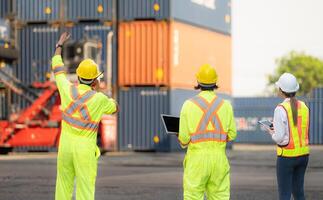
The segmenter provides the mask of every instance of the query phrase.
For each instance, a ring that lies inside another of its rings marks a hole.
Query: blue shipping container
[[[273,142],[269,134],[268,134],[259,126],[258,121],[264,119],[273,120],[274,110],[279,103],[282,102],[282,99],[273,97],[272,98],[260,97],[254,98],[234,98],[234,114],[235,116],[238,135],[235,142],[240,143],[254,143],[273,144]]]
[[[3,18],[7,17],[8,14],[11,13],[11,7],[12,9],[11,2],[10,0],[0,0],[0,18]]]
[[[7,93],[6,89],[0,89],[0,120],[6,120],[8,116],[8,111],[9,107],[8,109]]]
[[[15,6],[15,11],[17,16],[17,20],[23,22],[35,22],[33,23],[56,21],[72,21],[91,20],[112,21],[113,15],[113,0],[16,0]]]
[[[17,66],[14,67],[14,75],[26,85],[29,85],[36,81],[44,82],[47,78],[46,77],[47,73],[51,72],[50,66],[51,64],[51,58],[54,53],[56,43],[59,37],[60,31],[59,27],[54,27],[46,25],[31,25],[16,29],[18,33],[17,42],[17,47],[19,51],[19,57]],[[18,110],[25,107],[29,105],[27,101],[18,95],[14,95],[13,98],[14,103]]]
[[[310,112],[310,121],[309,134],[310,144],[323,144],[323,88],[318,88],[313,90],[312,95],[309,99],[305,100],[309,108]]]
[[[104,73],[104,80],[108,83],[108,87],[116,85],[116,79],[117,75],[116,68],[116,34],[114,30],[113,30],[111,26],[98,23],[79,23],[72,27],[67,29],[71,34],[72,40],[91,39],[97,40],[102,43],[102,50],[100,68]]]
[[[60,32],[60,28],[47,25],[30,25],[18,29],[18,39],[17,43],[20,56],[19,57],[18,65],[15,69],[14,74],[24,83],[28,85],[36,81],[42,82],[46,80],[46,74],[51,71],[50,67],[51,59],[54,53],[56,43],[59,38]]]
[[[6,20],[0,19],[0,41],[9,41],[10,39],[10,26],[8,21]]]
[[[10,109],[10,105],[9,101],[10,93],[8,89],[7,91],[5,84],[3,84],[1,80],[3,80],[3,79],[8,81],[5,76],[4,74],[0,73],[0,120],[7,120],[8,118],[9,113]],[[12,75],[12,67],[10,64],[6,63],[0,61],[0,65],[1,71],[3,71],[8,74]]]
[[[68,21],[92,20],[99,20],[112,21],[113,15],[113,0],[66,0],[65,3],[64,8],[65,10],[64,15],[64,19]]]
[[[41,22],[54,21],[58,21],[60,18],[60,0],[16,0],[15,9],[16,15],[17,20],[25,22]]]
[[[186,23],[220,32],[227,34],[231,33],[231,0],[206,0],[208,1],[200,0],[153,0],[155,1],[147,0],[118,0],[118,16],[120,21],[130,21],[135,20],[150,19],[163,20],[165,19],[170,20],[174,19]]]
[[[119,150],[125,151],[126,150],[146,150],[169,151],[178,151],[182,150],[175,136],[167,135],[166,134],[159,114],[170,114],[176,116],[180,116],[180,111],[185,100],[189,99],[198,94],[199,91],[179,89],[170,90],[166,88],[150,87],[133,87],[131,88],[121,88],[118,95],[120,110],[118,117],[118,136]],[[230,96],[218,94],[222,98],[231,100]],[[156,141],[156,137],[158,137],[157,142]]]
[[[166,134],[161,122],[160,114],[165,113],[169,113],[169,91],[165,88],[143,87],[138,88],[120,88],[118,96],[118,102],[120,106],[120,110],[118,114],[118,142],[119,150],[124,151],[142,151],[165,150],[169,150],[169,136]]]
[[[234,109],[236,121],[237,126],[238,136],[235,142],[242,143],[255,143],[274,144],[270,136],[265,131],[261,129],[257,122],[263,119],[273,120],[274,111],[277,105],[283,101],[283,99],[274,97],[270,98],[264,97],[257,97],[253,98],[234,98]],[[323,88],[319,88],[314,90],[310,98],[298,97],[298,98],[306,103],[310,111],[310,121],[309,134],[310,144],[323,144]]]
[[[51,70],[50,66],[56,43],[63,28],[59,27],[46,25],[30,25],[18,29],[18,36],[17,40],[19,55],[18,65],[14,69],[14,75],[24,83],[29,85],[36,81],[44,82],[47,78],[46,76]],[[74,40],[81,40],[82,38],[95,39],[101,42],[102,46],[102,50],[100,67],[103,71],[109,86],[116,82],[116,49],[115,51],[116,42],[115,35],[111,27],[98,23],[81,23],[83,24],[78,24],[70,28],[64,28],[64,30],[70,31]],[[23,108],[30,104],[26,102],[26,101],[19,97],[15,96],[15,103],[19,105],[19,107]]]

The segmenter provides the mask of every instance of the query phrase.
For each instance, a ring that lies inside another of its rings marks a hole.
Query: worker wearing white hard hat
[[[283,73],[280,77],[276,84],[279,91],[279,96],[285,100],[277,106],[274,113],[273,128],[267,131],[271,134],[273,140],[277,143],[277,157],[276,170],[279,195],[279,200],[290,200],[292,194],[295,200],[305,200],[304,189],[304,179],[309,157],[309,139],[308,135],[309,121],[309,110],[305,103],[299,100],[295,97],[296,93],[299,89],[299,84],[295,76],[289,73]]]

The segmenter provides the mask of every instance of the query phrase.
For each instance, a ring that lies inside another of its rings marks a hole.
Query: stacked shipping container
[[[215,66],[219,75],[219,92],[231,94],[231,48],[230,25],[230,2],[225,0],[221,1],[208,1],[208,2],[181,0],[176,1],[166,0],[118,0],[118,29],[118,83],[121,88],[119,92],[120,109],[119,122],[119,149],[124,150],[164,150],[177,149],[178,145],[175,138],[167,136],[161,125],[160,114],[165,113],[179,115],[179,110],[186,99],[194,96],[197,92],[192,90],[196,83],[195,74],[199,66],[206,63]]]
[[[317,88],[312,92],[312,96],[308,99],[306,101],[310,111],[310,127],[309,129],[310,133],[309,137],[311,145],[312,144],[323,144],[323,118],[322,120],[323,114],[323,88]]]
[[[225,35],[174,21],[172,22],[156,21],[135,21],[133,22],[123,22],[119,24],[119,72],[118,81],[120,86],[134,86],[157,85],[169,86],[173,88],[183,88],[190,89],[196,84],[195,73],[202,64],[207,63],[216,67],[219,77],[220,92],[226,93],[230,94],[232,90],[231,85],[231,40],[230,36]]]
[[[0,0],[0,19],[3,18],[9,17],[8,16],[12,11],[12,2],[8,0]]]
[[[38,23],[42,22],[69,21],[77,22],[82,21],[112,21],[113,15],[113,0],[15,0],[15,4],[14,8],[17,16],[18,21],[30,23],[28,22]]]
[[[237,126],[238,136],[235,142],[240,143],[272,144],[274,144],[270,136],[259,126],[258,121],[265,119],[273,121],[274,110],[279,103],[282,102],[282,98],[268,97],[254,97],[252,98],[234,98],[234,108]],[[314,89],[310,97],[297,97],[306,103],[310,111],[310,119],[309,136],[309,140],[310,144],[323,144],[323,122],[322,118],[323,114],[323,88]]]
[[[100,68],[108,75],[109,86],[112,82],[116,83],[116,73],[114,69],[116,64],[116,37],[111,23],[104,20],[112,20],[112,0],[106,1],[81,1],[44,0],[16,0],[15,7],[16,17],[17,45],[20,51],[20,57],[18,65],[14,71],[16,76],[25,83],[29,85],[33,82],[38,81],[44,81],[48,78],[46,75],[50,70],[50,59],[53,53],[55,45],[60,33],[64,30],[70,31],[74,40],[79,41],[82,39],[96,39],[102,48]],[[19,97],[15,96],[15,102],[22,108],[26,107],[28,103]],[[81,22],[82,19],[87,19],[86,23]]]
[[[11,55],[13,48],[10,37],[11,34],[10,29],[10,24],[8,19],[2,18],[1,17],[6,17],[6,15],[10,12],[6,9],[9,9],[8,2],[2,1],[0,1],[0,66],[0,70],[5,72],[9,74],[12,74],[12,64],[14,59],[12,59],[13,55]],[[10,103],[9,105],[10,100],[9,96],[10,92],[5,86],[3,82],[0,81],[0,120],[7,119],[9,115],[10,109]],[[0,78],[6,78],[4,74],[0,73]]]

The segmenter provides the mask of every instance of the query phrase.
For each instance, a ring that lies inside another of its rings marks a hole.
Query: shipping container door
[[[80,21],[84,20],[88,21],[95,20],[103,20],[112,21],[113,7],[113,0],[65,0],[65,6],[64,4],[65,12],[65,20],[70,21]]]
[[[97,41],[99,46],[101,46],[101,58],[99,63],[100,70],[104,72],[104,80],[107,84],[107,88],[116,85],[117,80],[116,63],[116,39],[115,32],[110,25],[105,24],[101,23],[79,23],[67,29],[72,33],[71,39],[75,41],[88,40],[93,40]]]
[[[140,88],[136,88],[120,89],[119,94],[119,99],[120,111],[118,115],[118,137],[119,149],[123,151],[140,151],[169,150],[169,138],[165,133],[160,117],[160,114],[165,113],[165,114],[169,113],[169,94],[167,90],[152,87],[144,88]]]
[[[58,21],[60,18],[60,0],[16,0],[16,8],[15,6],[17,16],[17,20],[25,22],[41,22]]]
[[[137,21],[135,22],[119,23],[118,64],[118,81],[120,86],[163,86],[169,84],[169,26],[167,22],[144,21]]]

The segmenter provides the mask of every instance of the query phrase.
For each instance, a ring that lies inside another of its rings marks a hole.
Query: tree
[[[288,54],[276,60],[277,67],[273,75],[268,76],[269,85],[273,84],[279,79],[280,75],[286,72],[292,73],[297,79],[300,85],[300,89],[298,93],[300,95],[308,95],[314,88],[323,86],[323,61],[318,58],[302,53],[293,51]]]

